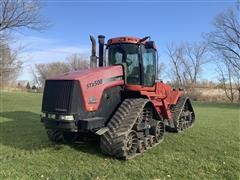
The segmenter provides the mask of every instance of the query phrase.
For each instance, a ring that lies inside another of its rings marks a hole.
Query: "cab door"
[[[142,72],[143,86],[147,86],[150,87],[154,86],[155,82],[156,68],[156,50],[152,48],[148,48],[143,45],[141,45],[142,63]]]

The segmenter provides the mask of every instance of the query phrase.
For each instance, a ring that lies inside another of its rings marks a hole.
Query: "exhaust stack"
[[[94,37],[90,35],[90,39],[92,44],[92,53],[90,57],[90,66],[91,70],[92,68],[96,68],[97,67],[97,63],[96,48],[96,41]]]
[[[98,36],[99,50],[99,67],[102,67],[104,64],[104,46],[105,36],[101,35]]]

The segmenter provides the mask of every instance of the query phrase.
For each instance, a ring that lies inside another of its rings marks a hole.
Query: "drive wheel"
[[[130,159],[135,156],[136,153],[138,148],[138,137],[136,131],[132,130],[131,130],[127,136],[125,140],[124,146],[124,150],[126,155],[126,159]]]
[[[143,140],[139,140],[138,143],[138,148],[137,152],[139,153],[143,153],[146,149],[145,144]]]
[[[127,160],[127,159],[131,159],[138,155],[142,153],[146,150],[152,148],[156,143],[155,133],[157,136],[157,141],[161,142],[163,138],[164,130],[164,125],[162,120],[159,116],[159,120],[154,119],[154,114],[151,102],[147,99],[139,98],[134,99],[125,99],[117,110],[112,118],[108,123],[107,126],[110,129],[101,136],[100,146],[103,153],[119,158]],[[155,131],[150,132],[156,127]]]
[[[156,143],[159,143],[163,141],[164,137],[165,130],[165,126],[163,121],[158,121],[156,125],[157,126],[155,126],[151,129],[151,133],[152,132],[154,136],[154,141],[155,139]]]
[[[47,133],[48,137],[52,142],[61,143],[63,140],[63,135],[62,131],[61,131],[54,129],[47,129]]]

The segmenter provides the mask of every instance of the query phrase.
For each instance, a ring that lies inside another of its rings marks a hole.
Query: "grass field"
[[[129,161],[124,161],[118,160],[102,155],[97,142],[83,143],[71,146],[67,145],[56,145],[50,142],[40,121],[41,94],[27,93],[13,93],[1,92],[0,133],[0,179],[105,179],[208,179],[239,179],[240,165],[240,112],[239,105],[220,104],[208,103],[194,103],[194,107],[196,112],[197,121],[194,127],[181,134],[167,133],[163,143],[150,150],[143,155]]]

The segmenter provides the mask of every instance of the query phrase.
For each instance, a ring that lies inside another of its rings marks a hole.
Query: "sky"
[[[213,30],[212,22],[215,16],[221,12],[231,8],[236,8],[237,0],[231,1],[224,1],[220,0],[216,1],[192,1],[188,0],[174,1],[158,1],[154,0],[144,1],[123,1],[100,1],[68,0],[41,0],[42,9],[41,12],[42,19],[46,20],[50,25],[48,29],[42,32],[27,30],[23,30],[17,35],[18,41],[15,45],[16,47],[20,45],[24,47],[24,51],[20,56],[24,62],[24,67],[19,79],[24,80],[32,80],[31,71],[35,64],[57,61],[64,61],[65,58],[73,53],[79,53],[90,57],[91,45],[88,35],[93,35],[96,37],[100,34],[106,35],[106,40],[113,37],[126,36],[143,37],[150,36],[156,43],[160,57],[160,61],[164,63],[167,68],[169,64],[169,60],[166,54],[166,45],[171,42],[177,43],[184,42],[197,42],[202,40],[202,35]],[[205,65],[202,74],[202,79],[208,79],[213,80],[217,78],[215,69],[213,65]]]

